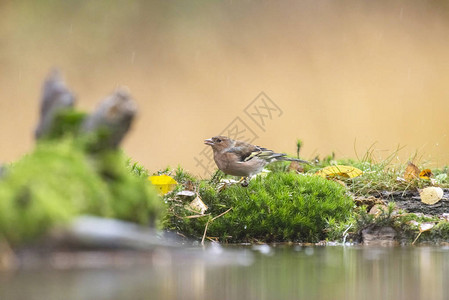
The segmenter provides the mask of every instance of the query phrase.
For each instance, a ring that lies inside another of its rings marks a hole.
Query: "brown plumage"
[[[269,149],[257,146],[241,141],[231,139],[225,136],[215,136],[210,139],[206,139],[204,143],[212,147],[214,155],[214,159],[219,169],[225,173],[230,175],[246,177],[250,177],[262,171],[267,164],[276,161],[296,161],[309,164],[309,162],[297,159],[286,157],[286,154],[280,153],[276,153]]]

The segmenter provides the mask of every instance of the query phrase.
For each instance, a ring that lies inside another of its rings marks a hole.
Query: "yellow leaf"
[[[424,169],[424,170],[420,172],[419,177],[422,179],[430,180],[430,177],[433,175],[430,169]]]
[[[421,200],[423,203],[431,205],[436,203],[441,200],[444,194],[443,189],[439,187],[428,187],[423,189],[419,192]]]
[[[353,178],[362,175],[363,173],[360,169],[350,166],[341,165],[337,165],[335,166],[329,166],[322,169],[317,172],[316,174],[325,178],[330,177],[340,176],[349,178]]]
[[[164,195],[166,194],[175,188],[177,184],[176,180],[175,180],[171,177],[167,175],[160,175],[158,176],[152,176],[148,177],[148,180],[158,189],[159,193],[159,194]]]
[[[418,178],[420,172],[419,168],[415,165],[413,163],[409,162],[404,173],[404,179],[408,181],[411,181]]]
[[[419,224],[418,229],[419,227],[419,232],[417,236],[413,242],[412,243],[413,246],[423,232],[431,230],[435,225],[436,224],[430,223],[424,223],[420,224],[415,221],[413,222],[417,224],[412,224],[416,226],[418,224]]]

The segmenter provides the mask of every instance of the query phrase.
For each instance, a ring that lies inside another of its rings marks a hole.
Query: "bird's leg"
[[[242,187],[246,187],[249,185],[249,181],[250,177],[241,177],[239,181],[227,182],[221,182],[221,183],[218,190],[220,192],[225,189],[229,186],[233,185],[234,184],[241,184]]]
[[[239,181],[238,183],[241,183],[242,188],[243,187],[247,187],[249,185],[248,178],[249,177],[242,177]]]
[[[218,191],[219,192],[220,192],[226,189],[227,185],[228,184],[224,183],[223,184],[219,186]]]
[[[218,191],[220,192],[225,189],[229,186],[233,185],[234,184],[239,184],[244,178],[243,176],[239,181],[231,180],[230,181],[222,180],[220,181],[220,185]]]

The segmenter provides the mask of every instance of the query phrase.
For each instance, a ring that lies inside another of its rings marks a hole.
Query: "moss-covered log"
[[[36,130],[38,141],[34,150],[16,162],[2,168],[0,179],[0,240],[5,239],[14,246],[37,238],[53,227],[68,222],[78,215],[86,214],[120,219],[153,226],[163,213],[163,203],[147,179],[132,172],[128,166],[129,161],[118,147],[120,142],[127,132],[136,111],[134,103],[128,94],[120,91],[105,100],[94,114],[86,118],[86,114],[77,111],[73,108],[74,98],[58,73],[53,72],[44,83],[41,105],[41,118]]]

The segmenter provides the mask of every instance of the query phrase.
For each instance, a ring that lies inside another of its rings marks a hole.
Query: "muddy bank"
[[[443,198],[438,202],[432,205],[426,204],[422,202],[418,191],[406,191],[388,192],[386,191],[381,193],[382,198],[395,203],[399,209],[403,209],[411,213],[421,213],[427,215],[440,216],[444,214],[449,214],[449,189],[445,188],[447,189],[443,189],[444,193]]]

